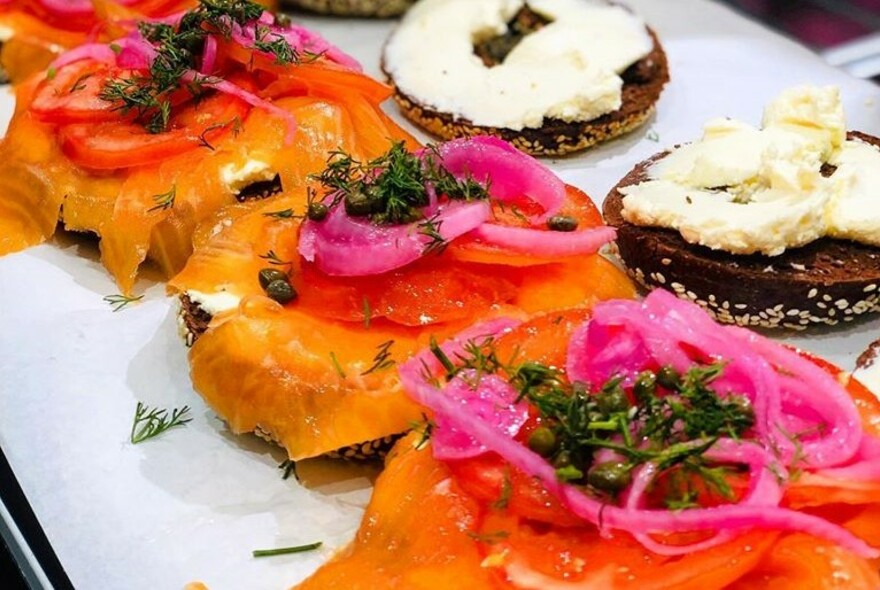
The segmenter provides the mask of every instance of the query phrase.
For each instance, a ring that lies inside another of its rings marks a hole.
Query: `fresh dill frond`
[[[282,260],[276,252],[272,248],[266,253],[259,256],[262,259],[266,260],[269,264],[277,266],[283,266],[290,265],[293,263],[290,261]]]
[[[130,435],[131,444],[138,444],[146,440],[153,438],[174,427],[182,426],[191,421],[191,418],[185,418],[191,409],[187,405],[179,409],[174,407],[169,417],[167,409],[150,408],[138,401]]]
[[[131,296],[120,294],[115,294],[103,297],[103,301],[107,302],[112,308],[112,312],[118,312],[130,305],[143,299],[145,295]]]
[[[363,322],[365,329],[369,329],[371,324],[372,316],[372,310],[368,299],[365,295],[362,300]]]
[[[334,351],[331,351],[329,354],[333,366],[340,378],[346,379],[347,377]]]
[[[365,376],[375,372],[391,368],[396,364],[396,361],[392,359],[390,350],[394,343],[394,340],[390,340],[379,345],[378,350],[373,360],[373,364],[368,369],[361,373],[361,376]]]
[[[266,217],[277,219],[289,219],[302,218],[302,216],[296,214],[292,208],[288,208],[283,210],[271,212],[266,212],[262,214],[265,218]]]
[[[254,558],[270,557],[275,556],[307,552],[316,550],[323,546],[323,542],[318,542],[297,546],[283,548],[262,550],[254,550],[252,554]]]
[[[157,204],[147,210],[150,212],[161,210],[167,210],[173,208],[176,197],[176,186],[173,186],[168,192],[152,196],[152,200]]]

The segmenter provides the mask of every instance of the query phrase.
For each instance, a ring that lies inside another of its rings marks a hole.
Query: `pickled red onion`
[[[471,236],[483,242],[497,246],[509,252],[544,257],[564,257],[582,254],[592,254],[616,238],[616,229],[606,226],[597,227],[592,229],[568,233],[527,228],[509,227],[487,222],[474,231]]]
[[[405,266],[421,258],[432,239],[421,231],[418,223],[403,225],[377,225],[365,220],[349,217],[341,204],[337,204],[323,222],[307,222],[302,225],[299,242],[299,252],[307,261],[314,262],[323,273],[335,276],[362,276],[380,274]],[[449,202],[438,206],[437,212],[432,218],[433,225],[439,235],[447,242],[471,231],[486,221],[490,215],[489,205],[484,202]]]
[[[718,544],[737,532],[757,528],[803,532],[828,540],[864,557],[879,557],[880,552],[841,527],[815,516],[780,507],[782,492],[776,478],[780,468],[777,456],[773,455],[774,439],[759,433],[757,443],[723,439],[710,448],[707,457],[718,462],[747,465],[751,476],[748,492],[740,502],[723,506],[674,511],[641,508],[642,498],[653,475],[650,466],[641,466],[622,507],[607,504],[585,495],[581,489],[558,481],[553,465],[509,435],[461,410],[460,404],[426,381],[419,372],[417,357],[400,368],[401,381],[411,397],[429,408],[450,427],[471,437],[475,444],[497,453],[515,467],[537,478],[575,514],[598,526],[630,532],[651,550],[670,555],[679,555]],[[777,375],[781,371],[813,380],[816,367],[780,346],[759,337],[748,337],[741,332],[718,326],[697,316],[698,308],[661,292],[653,292],[644,303],[612,302],[598,305],[591,324],[596,323],[600,329],[592,334],[593,339],[604,338],[616,354],[634,353],[643,368],[660,365],[652,354],[672,352],[675,359],[685,352],[680,339],[666,350],[650,339],[640,338],[640,326],[656,324],[673,326],[692,319],[697,327],[683,340],[698,346],[689,353],[697,355],[696,362],[730,358],[723,354],[708,358],[700,358],[725,343],[756,345],[752,353],[769,366],[779,388],[789,387]],[[860,424],[841,421],[855,411],[854,404],[831,376],[816,381],[819,391],[804,400],[804,404],[822,403],[818,398],[828,390],[830,399],[820,409],[831,413],[834,428],[827,444],[847,447],[858,440],[856,451],[847,448],[837,453],[823,447],[807,468],[820,476],[853,467],[864,475],[872,476],[880,453],[880,442],[864,436]],[[606,371],[616,372],[613,355],[598,359],[600,366],[598,373],[589,365],[593,359],[574,349],[592,341],[588,327],[572,338],[568,368],[571,381],[585,375],[589,380]],[[647,535],[693,532],[698,531],[716,532],[709,540],[687,546],[663,545]],[[755,390],[747,394],[760,399],[764,385],[774,386],[773,378],[748,382]],[[612,319],[627,311],[636,318],[633,322],[603,325],[602,315]],[[759,423],[768,406],[753,406]],[[615,339],[638,340],[623,346],[613,346]],[[846,455],[852,463],[838,471],[837,466]],[[623,358],[617,357],[624,369],[635,370]],[[784,396],[796,396],[799,388],[789,388]],[[435,447],[444,443],[435,439]]]
[[[565,199],[565,184],[550,170],[537,160],[521,152],[505,141],[489,136],[479,136],[471,138],[451,140],[436,147],[443,167],[459,179],[469,177],[484,185],[488,183],[491,197],[496,200],[505,202],[525,196],[539,204],[545,211],[532,220],[537,223],[544,222],[559,211]]]

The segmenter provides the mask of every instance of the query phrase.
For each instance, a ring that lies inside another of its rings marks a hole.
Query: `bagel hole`
[[[486,67],[491,68],[502,64],[517,45],[526,37],[554,21],[552,19],[533,10],[527,3],[521,8],[507,24],[507,30],[499,36],[493,32],[488,34],[476,35],[474,41],[474,52],[483,62]]]

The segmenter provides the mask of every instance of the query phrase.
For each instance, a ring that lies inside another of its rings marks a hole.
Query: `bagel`
[[[430,133],[444,139],[481,135],[498,136],[531,155],[556,156],[581,151],[635,130],[650,118],[669,76],[668,60],[656,33],[623,8],[600,2],[585,2],[578,10],[597,11],[627,33],[627,41],[611,39],[624,55],[636,55],[631,60],[615,58],[618,69],[600,76],[601,84],[589,87],[577,81],[596,72],[575,67],[546,73],[542,79],[537,72],[546,64],[537,57],[555,43],[543,40],[556,34],[563,36],[573,28],[564,21],[568,13],[559,7],[573,5],[553,0],[530,3],[498,3],[498,21],[507,20],[495,37],[485,31],[485,16],[471,24],[471,39],[449,43],[446,50],[433,52],[441,58],[425,61],[411,51],[412,44],[443,30],[438,22],[461,8],[459,0],[422,0],[406,17],[388,41],[383,56],[383,70],[395,89],[394,97],[404,116]],[[457,60],[462,79],[477,76],[473,92],[454,92],[460,83],[452,84],[444,96],[442,88]],[[561,79],[573,80],[574,93],[555,102],[545,99]],[[587,53],[583,39],[593,36],[582,32],[566,55],[554,60],[557,65],[580,51]],[[520,63],[532,59],[533,74],[519,75]],[[559,9],[559,25],[539,10],[552,14]],[[540,33],[542,40],[529,44],[530,33]],[[519,4],[519,10],[510,17],[505,10]],[[469,34],[464,18],[458,34]],[[516,104],[526,94],[532,104]],[[632,49],[642,43],[641,51]],[[577,19],[585,15],[575,11]]]

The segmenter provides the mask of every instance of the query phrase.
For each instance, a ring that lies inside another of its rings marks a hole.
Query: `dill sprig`
[[[120,294],[104,296],[102,300],[111,305],[113,312],[118,312],[130,305],[143,299],[145,295],[131,296]]]
[[[183,15],[177,26],[164,23],[142,22],[138,25],[139,32],[155,48],[155,55],[146,73],[112,78],[105,83],[98,97],[113,104],[124,114],[134,113],[137,120],[151,133],[160,133],[166,130],[170,121],[172,104],[171,95],[183,86],[195,97],[199,97],[216,79],[196,73],[206,38],[212,34],[230,38],[235,25],[242,26],[257,22],[265,8],[249,0],[200,0],[199,5]],[[299,62],[298,53],[283,36],[262,25],[256,25],[253,49],[274,57],[276,63],[283,65]]]
[[[365,376],[375,372],[391,368],[396,364],[396,360],[392,359],[391,348],[395,341],[393,340],[389,340],[377,346],[378,350],[373,360],[373,364],[368,369],[361,373],[361,376]]]
[[[147,210],[148,212],[171,209],[174,205],[176,197],[176,186],[173,186],[168,192],[152,196],[152,200],[157,204]]]
[[[460,180],[442,166],[436,148],[432,148],[422,157],[408,152],[403,141],[394,143],[384,155],[367,162],[360,162],[351,155],[341,151],[333,152],[328,159],[325,171],[314,177],[323,186],[325,194],[324,201],[331,207],[343,202],[347,214],[356,217],[368,217],[374,224],[385,225],[407,224],[424,220],[421,233],[432,232],[437,235],[437,221],[425,220],[423,210],[430,202],[429,190],[453,200],[475,201],[489,199],[488,186],[477,182],[469,176]]]
[[[281,259],[279,255],[272,249],[258,257],[265,260],[271,265],[280,266],[292,265],[292,262]]]
[[[185,418],[191,409],[187,406],[180,408],[174,408],[169,417],[167,409],[150,408],[138,401],[130,435],[131,444],[137,444],[157,436],[170,429],[178,426],[182,426],[191,421],[191,418]]]
[[[316,550],[323,546],[323,542],[318,542],[297,546],[283,548],[263,550],[254,550],[252,554],[254,558],[268,557],[291,554],[307,552]]]

